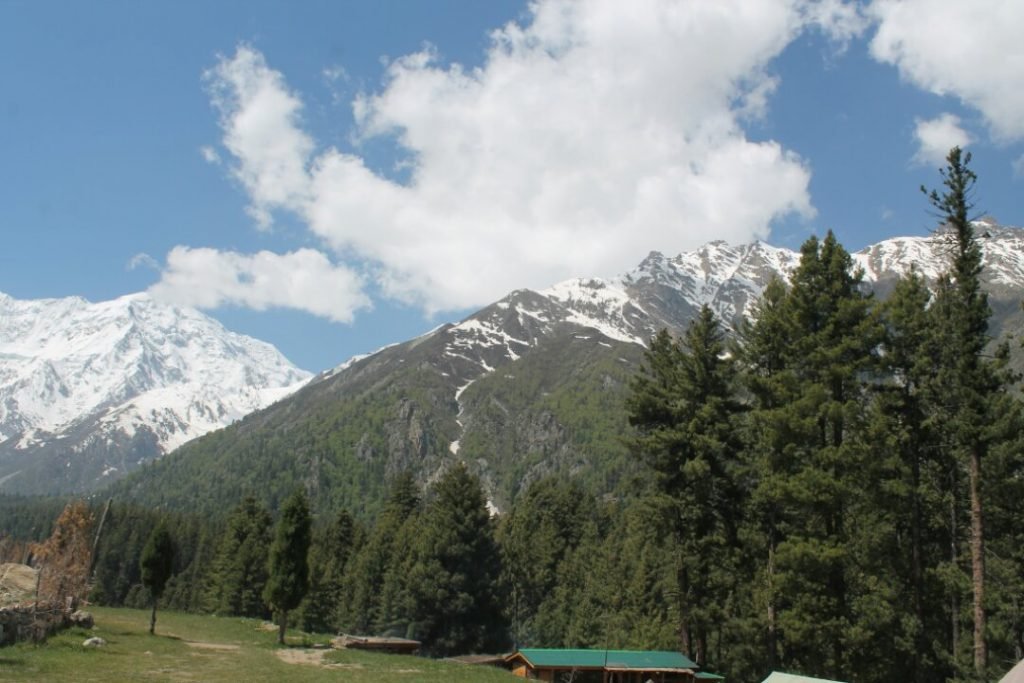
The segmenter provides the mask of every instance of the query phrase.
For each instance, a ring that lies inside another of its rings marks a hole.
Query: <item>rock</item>
[[[89,611],[77,610],[71,614],[70,619],[72,625],[87,629],[93,628],[94,624],[94,617]]]
[[[104,639],[99,637],[93,637],[88,639],[83,642],[83,647],[89,648],[93,648],[105,646],[108,642]]]

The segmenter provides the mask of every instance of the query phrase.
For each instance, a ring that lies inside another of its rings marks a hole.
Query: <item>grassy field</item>
[[[488,667],[470,666],[415,657],[323,649],[330,637],[289,633],[287,647],[276,646],[276,633],[263,629],[260,621],[159,611],[155,636],[148,635],[148,611],[94,607],[96,626],[93,630],[71,629],[40,645],[22,644],[0,649],[0,681],[73,681],[77,682],[160,681],[215,683],[219,681],[270,682],[297,682],[344,681],[352,683],[390,681],[437,683],[453,682],[509,683],[515,679],[509,673]],[[109,644],[97,649],[82,648],[82,641],[92,636],[103,637]]]

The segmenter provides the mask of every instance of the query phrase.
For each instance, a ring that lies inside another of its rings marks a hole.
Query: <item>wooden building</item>
[[[563,674],[574,673],[574,681],[581,683],[694,683],[701,681],[723,681],[723,677],[707,672],[700,672],[697,664],[678,652],[656,651],[560,649],[524,648],[506,657],[506,662],[515,676],[543,681],[554,682]]]

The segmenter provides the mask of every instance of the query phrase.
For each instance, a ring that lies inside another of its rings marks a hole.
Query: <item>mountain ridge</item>
[[[623,405],[630,381],[642,359],[644,341],[663,327],[679,335],[704,302],[711,306],[728,330],[735,330],[772,277],[784,277],[799,261],[798,253],[757,242],[735,248],[718,241],[671,258],[653,252],[636,268],[614,279],[575,278],[539,291],[520,289],[454,323],[339,366],[317,377],[295,395],[228,428],[190,443],[126,481],[116,491],[129,497],[174,506],[203,507],[204,496],[221,501],[225,492],[208,484],[218,477],[232,478],[234,490],[258,492],[272,504],[284,487],[254,474],[260,468],[292,486],[304,485],[318,506],[343,506],[370,514],[388,479],[401,470],[411,469],[423,484],[433,480],[453,461],[465,461],[482,477],[495,509],[505,509],[523,486],[542,476],[584,476],[592,487],[608,493],[636,472],[622,436],[628,432]],[[993,331],[1020,328],[1019,302],[1024,289],[1024,231],[984,222],[977,224],[989,269],[988,287],[999,319],[993,319]],[[930,277],[945,269],[943,265],[921,270],[922,260],[940,260],[945,237],[938,233],[925,237],[895,238],[853,254],[855,265],[864,269],[866,286],[883,290],[911,267]]]

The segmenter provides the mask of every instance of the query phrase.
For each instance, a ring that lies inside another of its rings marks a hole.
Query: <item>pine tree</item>
[[[300,604],[308,588],[309,578],[308,556],[311,539],[311,518],[308,501],[304,493],[300,489],[286,500],[282,507],[269,556],[269,578],[262,594],[268,605],[277,613],[279,621],[278,643],[283,644],[287,624],[288,612]]]
[[[951,673],[935,656],[928,634],[943,632],[946,624],[942,593],[934,578],[935,569],[944,562],[946,519],[944,498],[947,494],[949,463],[944,458],[930,404],[935,374],[935,358],[941,355],[939,330],[934,325],[934,312],[928,309],[931,297],[923,279],[914,272],[898,281],[882,310],[885,331],[880,361],[883,380],[875,384],[869,437],[878,455],[876,468],[872,473],[883,485],[870,488],[877,494],[873,503],[887,514],[886,523],[877,525],[876,533],[889,535],[889,542],[880,544],[889,561],[879,568],[879,580],[895,586],[893,604],[905,605],[902,616],[887,630],[878,628],[873,635],[886,640],[880,648],[891,652],[889,671],[908,681],[922,682],[944,679]]]
[[[420,539],[414,552],[415,560],[408,571],[414,632],[433,655],[499,651],[507,644],[507,633],[503,610],[500,557],[484,493],[478,478],[470,474],[464,465],[458,464],[446,472],[432,490],[432,498],[424,515]]]
[[[707,662],[709,636],[719,615],[715,611],[728,592],[727,578],[738,531],[738,515],[744,504],[736,479],[738,444],[735,419],[740,409],[734,398],[734,361],[726,355],[722,331],[710,308],[704,305],[678,345],[663,331],[651,342],[643,372],[635,381],[628,405],[631,424],[639,430],[633,448],[656,472],[660,488],[672,501],[672,529],[677,541],[677,607],[681,648],[703,666]]]
[[[245,497],[233,511],[221,541],[212,574],[208,596],[209,609],[221,614],[262,618],[269,616],[262,595],[268,578],[267,560],[271,537],[272,519],[266,508],[252,495]]]
[[[781,602],[777,586],[777,550],[784,538],[787,516],[784,499],[785,482],[795,470],[795,463],[789,443],[792,438],[785,417],[785,407],[795,399],[796,378],[792,366],[792,342],[796,332],[787,301],[787,286],[778,278],[773,278],[767,285],[753,311],[752,320],[741,327],[737,352],[741,367],[741,382],[749,397],[749,407],[743,425],[745,479],[753,482],[743,532],[744,544],[757,554],[756,565],[763,567],[752,580],[751,595],[758,608],[752,620],[764,638],[764,660],[750,665],[754,671],[777,669],[779,659],[780,636],[778,618]]]
[[[151,618],[149,631],[152,636],[155,631],[157,604],[160,597],[163,593],[172,572],[175,552],[174,542],[165,524],[162,520],[149,537],[140,557],[140,565],[142,582],[148,591],[151,599]]]
[[[512,509],[503,519],[499,530],[504,569],[509,590],[509,613],[514,643],[518,647],[541,647],[561,643],[565,633],[547,627],[538,617],[545,603],[552,599],[559,575],[559,569],[584,537],[594,514],[594,499],[574,480],[547,478],[534,483],[517,498]]]
[[[978,678],[985,677],[988,660],[986,633],[984,504],[982,497],[982,462],[993,444],[991,430],[993,411],[1000,399],[1002,383],[997,367],[984,353],[989,342],[988,323],[991,314],[986,293],[981,289],[982,254],[969,213],[973,208],[972,193],[977,177],[969,167],[971,155],[954,146],[947,157],[947,165],[941,172],[943,191],[922,189],[937,212],[942,225],[947,229],[952,251],[950,305],[938,311],[948,314],[940,324],[947,325],[953,336],[952,354],[943,359],[944,380],[950,391],[945,398],[945,407],[948,412],[947,433],[958,459],[966,465],[969,496],[970,542],[973,631],[973,669]]]
[[[754,401],[748,425],[747,470],[754,485],[752,500],[755,523],[747,526],[745,534],[765,535],[766,556],[764,594],[770,662],[777,655],[783,665],[829,673],[841,679],[856,656],[847,648],[867,607],[862,600],[870,593],[853,583],[862,576],[854,570],[857,555],[870,550],[851,546],[873,522],[873,510],[863,499],[862,469],[869,463],[863,425],[868,399],[864,381],[873,366],[872,351],[878,343],[877,327],[868,311],[872,301],[860,291],[860,275],[852,270],[852,260],[830,231],[824,240],[808,239],[801,248],[801,261],[784,296],[777,285],[770,289],[758,312],[769,317],[758,321],[745,334],[744,371]]]
[[[418,489],[412,474],[406,471],[398,475],[392,483],[386,503],[369,537],[349,563],[342,586],[342,598],[339,605],[338,621],[343,630],[353,633],[365,634],[389,628],[389,619],[394,617],[383,604],[384,585],[390,569],[408,556],[408,547],[396,546],[396,539],[409,518],[417,514],[420,504]]]
[[[355,522],[348,510],[342,509],[329,526],[318,531],[314,530],[310,559],[310,585],[299,611],[299,622],[304,630],[314,632],[331,632],[337,630],[337,618],[342,597],[342,588],[346,569],[359,544],[359,532]]]

